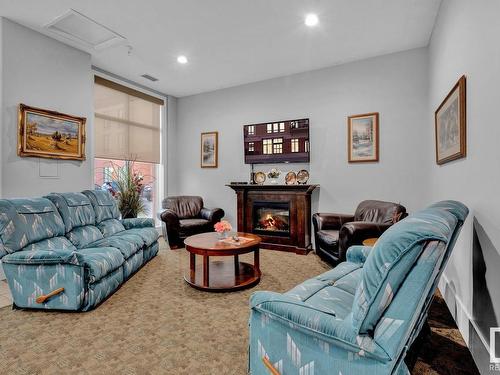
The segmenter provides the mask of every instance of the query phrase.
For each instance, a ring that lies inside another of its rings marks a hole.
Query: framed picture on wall
[[[357,162],[374,162],[379,160],[379,112],[375,112],[371,113],[349,116],[348,119],[348,161],[352,163]]]
[[[85,128],[86,118],[73,116],[57,112],[28,106],[21,103],[19,107],[18,130],[18,156],[26,156],[59,159],[85,160]]]
[[[435,112],[435,124],[436,160],[437,164],[443,164],[466,156],[466,77],[462,76],[449,93]]]
[[[206,132],[201,134],[201,168],[218,168],[218,132]]]

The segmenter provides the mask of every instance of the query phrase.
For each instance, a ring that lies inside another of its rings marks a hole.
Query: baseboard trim
[[[456,293],[452,293],[454,298],[463,315],[467,318],[468,324],[472,326],[483,344],[488,352],[488,354],[490,350],[489,341],[489,337],[485,338],[481,332],[477,324],[472,317],[466,306],[461,299]],[[450,281],[443,272],[438,287],[446,302],[449,310],[448,300],[446,301],[444,292],[448,287]],[[463,331],[464,327],[459,327],[459,322],[457,322],[457,317],[453,316],[454,319],[463,337],[468,337],[468,333],[465,335]],[[469,340],[464,340],[469,348],[470,350],[470,345]]]

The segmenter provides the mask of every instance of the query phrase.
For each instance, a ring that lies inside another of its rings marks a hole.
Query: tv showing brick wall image
[[[244,125],[244,141],[245,163],[248,164],[271,163],[302,163],[310,161],[309,124],[309,119],[291,120]]]

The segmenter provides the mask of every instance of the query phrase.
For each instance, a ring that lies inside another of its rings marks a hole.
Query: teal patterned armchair
[[[12,294],[15,307],[24,308],[86,311],[95,307],[114,292],[119,286],[143,265],[158,253],[158,234],[151,219],[131,219],[119,220],[119,213],[116,202],[107,191],[89,191],[81,193],[53,193],[43,198],[25,199],[0,199],[0,256],[6,277]]]
[[[468,210],[463,204],[453,201],[442,201],[410,216],[388,229],[379,239],[374,247],[354,246],[347,251],[347,260],[328,272],[306,281],[284,294],[269,292],[256,292],[251,296],[249,370],[252,375],[269,374],[303,375],[344,374],[374,375],[383,374],[410,374],[404,361],[407,351],[418,335],[425,321],[440,276],[446,264],[462,225],[468,214]]]

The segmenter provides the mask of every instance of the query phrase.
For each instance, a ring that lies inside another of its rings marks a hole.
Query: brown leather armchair
[[[396,203],[373,200],[365,200],[360,203],[355,211],[354,215],[330,213],[317,213],[313,215],[313,222],[315,237],[315,245],[316,253],[324,260],[334,265],[345,260],[347,249],[353,245],[361,245],[363,241],[368,238],[378,237],[393,224],[407,216],[405,207]]]
[[[224,212],[221,208],[209,209],[204,207],[203,199],[198,196],[174,196],[163,199],[162,206],[165,210],[159,215],[162,222],[163,235],[168,241],[171,248],[175,248],[182,247],[184,239],[192,235],[201,233],[214,231],[214,224],[220,221],[224,216]]]

